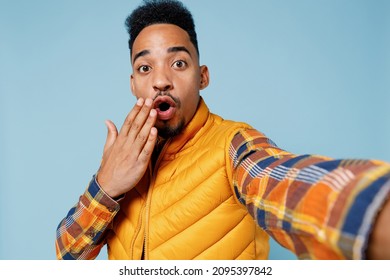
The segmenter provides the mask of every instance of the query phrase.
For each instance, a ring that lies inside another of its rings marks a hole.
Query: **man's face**
[[[209,81],[208,70],[206,66],[199,66],[198,57],[195,47],[191,42],[189,36],[186,31],[175,25],[169,24],[154,24],[143,29],[134,41],[131,60],[132,60],[133,73],[131,76],[131,88],[134,95],[138,98],[152,98],[154,101],[153,105],[158,114],[156,124],[159,134],[164,137],[171,137],[178,134],[182,129],[192,118],[196,111],[200,96],[199,91],[207,86]]]

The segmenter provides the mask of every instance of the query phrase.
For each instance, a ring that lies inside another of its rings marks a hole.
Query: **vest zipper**
[[[142,214],[145,208],[146,201],[144,205],[143,205],[139,214],[138,220],[137,227],[135,231],[135,235],[132,241],[131,246],[131,253],[132,259],[136,259],[134,257],[134,249],[137,237],[142,227]],[[143,256],[143,251],[141,254],[141,260]]]
[[[147,252],[148,247],[148,243],[149,221],[149,210],[151,201],[152,191],[155,183],[156,171],[165,152],[171,140],[172,139],[168,139],[164,145],[163,148],[158,156],[153,168],[152,162],[149,163],[150,169],[149,167],[150,173],[150,183],[146,201],[145,210],[145,225],[144,238],[144,242],[143,251],[144,259],[147,260],[149,259],[148,250]]]

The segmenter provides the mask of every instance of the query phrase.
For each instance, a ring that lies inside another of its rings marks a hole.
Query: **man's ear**
[[[130,76],[130,88],[133,95],[134,96],[135,96],[134,83],[134,78],[132,73]]]
[[[200,89],[202,90],[208,86],[209,82],[209,74],[208,67],[206,65],[202,65],[201,67],[200,65]]]

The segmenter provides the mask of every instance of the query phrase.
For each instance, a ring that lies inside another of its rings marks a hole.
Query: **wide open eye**
[[[146,65],[140,65],[142,66],[138,67],[138,71],[141,73],[146,73],[150,71],[151,69],[151,67]]]
[[[188,64],[184,61],[182,60],[178,60],[174,62],[172,66],[173,68],[182,69],[186,67],[187,65]]]

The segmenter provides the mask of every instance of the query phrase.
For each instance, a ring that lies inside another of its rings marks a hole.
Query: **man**
[[[269,250],[268,239],[269,235],[302,259],[335,259],[390,258],[390,204],[387,199],[390,191],[390,164],[372,160],[335,160],[322,156],[295,155],[281,149],[261,133],[246,124],[224,120],[210,112],[200,95],[200,91],[209,85],[208,67],[199,65],[199,54],[195,28],[191,14],[181,3],[171,0],[161,1],[147,1],[130,15],[126,21],[130,37],[129,43],[133,72],[131,76],[131,89],[137,100],[118,133],[113,122],[107,121],[108,132],[100,168],[79,201],[58,226],[56,243],[57,257],[64,259],[94,259],[103,245],[107,243],[109,259],[267,259]]]

